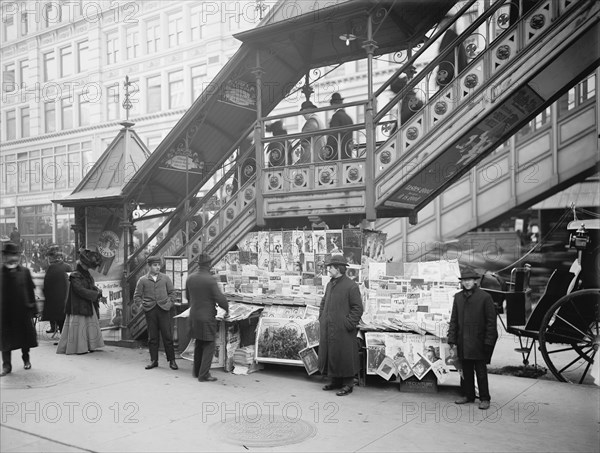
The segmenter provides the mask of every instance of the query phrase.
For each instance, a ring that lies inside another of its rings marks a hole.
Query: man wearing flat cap
[[[319,370],[324,375],[328,375],[331,379],[331,383],[324,386],[322,390],[338,390],[335,395],[344,396],[353,392],[354,378],[360,368],[358,352],[357,333],[357,327],[363,313],[363,305],[359,287],[355,282],[346,276],[347,262],[342,254],[334,254],[325,263],[330,279],[321,302],[319,316],[320,334],[319,353]]]
[[[149,349],[151,361],[145,368],[149,370],[158,366],[159,333],[162,338],[165,351],[170,368],[174,370],[178,369],[175,359],[173,340],[171,308],[174,304],[175,293],[174,286],[170,278],[165,274],[160,272],[162,261],[161,257],[156,255],[147,257],[147,264],[149,268],[149,272],[138,280],[133,298],[135,303],[143,308],[147,324]]]
[[[26,370],[31,368],[29,349],[37,346],[37,336],[32,319],[37,311],[34,292],[34,284],[29,269],[20,265],[20,245],[6,241],[2,246],[2,263],[0,267],[1,288],[0,309],[0,349],[2,353],[2,370],[0,375],[4,376],[12,372],[11,354],[13,349],[21,349],[24,366]]]
[[[476,374],[479,390],[479,409],[486,410],[490,407],[490,397],[487,372],[487,365],[490,361],[497,338],[496,312],[492,297],[486,292],[477,287],[476,282],[480,277],[477,273],[471,270],[466,270],[461,273],[460,279],[463,290],[455,294],[448,332],[448,343],[451,348],[457,347],[458,358],[462,363],[463,375],[461,381],[462,398],[456,401],[456,405],[470,403],[475,401],[475,394],[474,373]]]
[[[349,132],[339,132],[332,135],[328,135],[327,140],[327,151],[326,155],[322,156],[324,160],[336,160],[339,154],[338,151],[338,145],[341,152],[341,159],[348,159],[352,157],[351,153],[352,133],[351,131]],[[329,127],[332,128],[345,127],[353,125],[353,121],[341,106],[344,100],[339,92],[334,92],[329,103],[333,106],[340,106],[331,117]]]
[[[190,275],[186,282],[186,295],[190,305],[191,336],[195,339],[193,374],[200,382],[210,382],[218,380],[210,374],[210,370],[215,350],[215,341],[218,324],[216,318],[218,305],[228,313],[229,311],[228,301],[219,288],[216,281],[210,273],[211,257],[202,252],[198,257],[198,271]]]

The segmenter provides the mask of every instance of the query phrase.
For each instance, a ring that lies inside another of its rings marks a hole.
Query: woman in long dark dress
[[[66,305],[66,319],[57,349],[57,354],[82,354],[93,351],[104,346],[98,315],[98,303],[103,294],[95,285],[95,281],[88,271],[97,267],[101,260],[99,253],[86,249],[80,251],[79,261],[77,263],[76,271],[71,274],[69,278],[70,283]]]

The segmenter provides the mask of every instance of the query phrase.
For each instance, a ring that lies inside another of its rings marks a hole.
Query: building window
[[[180,70],[175,72],[169,73],[168,77],[169,81],[169,109],[173,109],[182,107],[184,102],[184,91],[183,72],[184,71]]]
[[[52,81],[56,79],[56,69],[54,53],[55,52],[51,51],[44,54],[43,59],[44,81]]]
[[[2,170],[3,174],[3,178],[5,182],[5,189],[7,194],[12,194],[16,193],[17,176],[16,172],[17,166],[15,159],[15,155],[14,154],[8,155],[3,159]]]
[[[6,110],[6,134],[7,140],[14,140],[16,137],[16,112],[13,108],[13,110]]]
[[[596,74],[591,74],[588,78],[582,81],[579,85],[579,102],[582,103],[589,99],[595,98],[596,88]]]
[[[129,60],[138,57],[139,53],[139,34],[136,28],[129,28],[126,32],[126,41],[127,59]]]
[[[14,18],[14,12],[4,9],[2,12],[3,19],[2,22],[4,33],[3,40],[8,41],[12,40],[16,38],[16,26]]]
[[[57,24],[61,22],[61,10],[59,2],[50,2],[46,4],[42,13],[42,18],[44,21],[46,28]]]
[[[160,45],[160,36],[161,32],[160,27],[160,23],[159,18],[148,21],[146,25],[146,53],[155,53],[159,51]]]
[[[60,49],[60,66],[61,70],[60,77],[65,77],[73,73],[73,56],[71,46],[65,47]]]
[[[21,136],[22,138],[29,137],[30,135],[30,118],[29,107],[23,107],[20,109],[21,123]]]
[[[79,126],[88,126],[90,123],[90,104],[88,96],[88,93],[83,93],[79,95],[78,110],[79,122]]]
[[[11,63],[4,66],[3,74],[2,91],[5,92],[12,92],[16,91],[15,68],[15,64]]]
[[[119,91],[119,85],[118,84],[107,87],[107,115],[109,120],[115,120],[119,118],[119,109],[120,105],[119,104],[120,100]]]
[[[61,119],[62,129],[64,130],[73,128],[73,107],[72,103],[70,99],[61,99]]]
[[[220,56],[219,55],[215,55],[208,58],[208,63],[209,65],[214,64],[218,64],[220,60]]]
[[[183,33],[183,17],[179,14],[175,15],[170,15],[168,18],[169,42],[169,47],[171,48],[177,46],[182,43]]]
[[[44,103],[44,110],[45,132],[48,133],[56,131],[56,122],[55,105],[54,101]]]
[[[202,24],[201,7],[198,6],[191,9],[190,12],[191,37],[192,42],[199,42],[202,38]]]
[[[207,73],[207,68],[206,64],[200,64],[202,65],[195,66],[191,68],[192,95],[192,102],[198,98],[202,91],[202,83]]]
[[[28,12],[24,11],[21,15],[21,36],[25,36],[28,34],[29,30],[29,19]]]
[[[160,75],[156,76],[150,77],[147,80],[147,112],[150,113],[159,112],[161,109],[161,84]]]
[[[119,44],[118,41],[118,34],[117,30],[107,34],[106,37],[107,64],[112,64],[117,63],[118,59]]]
[[[28,60],[23,60],[19,62],[19,84],[20,82],[22,88],[27,81],[29,76],[28,69],[29,69],[28,64]]]
[[[86,67],[88,63],[88,40],[77,43],[77,69],[78,73],[84,72],[86,71]]]

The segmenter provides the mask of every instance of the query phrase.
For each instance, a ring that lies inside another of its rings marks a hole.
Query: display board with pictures
[[[445,381],[451,369],[458,369],[455,360],[455,351],[451,349],[445,339],[431,335],[424,335],[408,333],[382,332],[365,332],[365,344],[367,355],[366,372],[371,375],[378,374],[387,379],[396,374],[400,379],[405,380],[413,376],[420,380],[432,369],[441,384]],[[393,364],[394,372],[390,372],[390,365]]]
[[[165,256],[164,259],[165,267],[165,271],[166,275],[170,278],[173,283],[175,289],[180,291],[185,289],[185,284],[187,280],[188,274],[188,260],[186,257],[178,256]]]

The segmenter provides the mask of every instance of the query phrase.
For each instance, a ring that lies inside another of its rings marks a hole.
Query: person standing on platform
[[[17,245],[19,253],[21,252],[21,236],[18,227],[15,226],[9,236],[10,240],[10,242],[16,245]]]
[[[490,398],[487,370],[487,366],[490,362],[494,347],[498,337],[496,319],[496,311],[492,297],[486,292],[477,287],[476,281],[480,276],[473,271],[469,270],[461,273],[460,279],[463,290],[455,294],[448,332],[448,343],[452,348],[456,345],[459,359],[462,364],[463,375],[461,381],[462,398],[456,401],[456,404],[465,404],[475,401],[475,391],[474,372],[477,376],[480,403],[478,409],[485,410],[490,407]]]
[[[31,367],[30,356],[30,349],[37,346],[37,337],[32,318],[37,313],[34,289],[34,284],[29,269],[19,264],[20,256],[20,246],[11,242],[5,242],[2,248],[2,264],[0,268],[1,282],[0,317],[0,349],[2,353],[2,370],[0,376],[5,376],[12,372],[12,364],[11,360],[12,350],[21,349],[24,368],[28,371]]]
[[[151,362],[144,368],[148,370],[158,366],[159,334],[162,338],[167,360],[171,369],[177,370],[178,366],[176,362],[173,340],[172,321],[171,309],[174,305],[175,291],[172,281],[166,274],[160,272],[163,259],[159,256],[151,256],[146,259],[150,271],[138,280],[133,297],[135,304],[143,307],[147,324],[149,349]]]
[[[65,303],[67,295],[68,285],[68,273],[72,272],[71,267],[63,261],[63,255],[59,250],[59,246],[51,246],[46,254],[49,264],[49,266],[45,273],[43,290],[45,299],[42,317],[42,321],[50,321],[50,329],[45,332],[51,334],[61,333],[65,319]]]
[[[328,156],[323,156],[324,160],[336,160],[338,156],[338,141],[340,145],[341,155],[341,159],[348,159],[352,158],[350,146],[352,142],[352,131],[345,132],[340,132],[327,136]],[[345,127],[350,126],[354,124],[352,120],[342,107],[338,107],[335,112],[331,117],[329,126],[330,128]],[[342,105],[344,100],[338,92],[333,92],[330,102],[331,106]]]
[[[210,374],[210,370],[215,350],[215,342],[218,325],[216,318],[217,310],[217,305],[226,311],[226,317],[229,312],[229,306],[226,298],[220,290],[216,281],[210,272],[212,257],[202,252],[198,257],[198,271],[190,275],[186,282],[186,295],[190,305],[191,336],[195,339],[193,374],[200,382],[210,382],[218,380]]]
[[[293,164],[302,164],[312,162],[313,151],[319,153],[326,145],[326,138],[322,135],[310,135],[300,140],[300,144],[297,145],[293,153]],[[317,114],[310,111],[317,108],[312,102],[307,100],[302,103],[300,111],[306,121],[300,132],[305,133],[314,132],[323,129]]]
[[[88,270],[96,268],[100,265],[102,258],[99,252],[86,249],[80,249],[76,270],[70,274],[65,310],[66,316],[56,354],[85,354],[105,346],[100,328],[98,314],[98,306],[102,296],[102,292],[95,284],[94,279]]]
[[[320,306],[319,321],[320,326],[319,361],[319,370],[324,375],[328,375],[331,379],[331,383],[324,386],[322,390],[332,390],[337,389],[336,395],[343,396],[353,393],[354,377],[360,370],[357,336],[357,326],[364,311],[360,289],[356,283],[346,276],[347,262],[343,255],[332,255],[330,259],[325,263],[331,279],[327,286]]]

